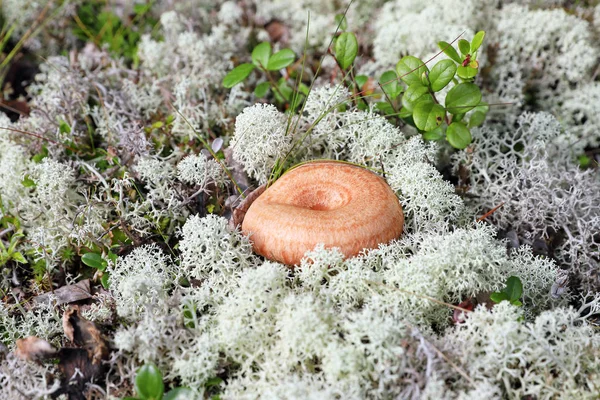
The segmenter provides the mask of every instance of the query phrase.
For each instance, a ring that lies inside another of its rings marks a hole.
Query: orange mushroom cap
[[[365,249],[372,249],[399,237],[403,231],[404,216],[398,198],[383,178],[361,167],[334,161],[318,161],[304,164],[287,172],[255,200],[247,210],[242,225],[242,232],[250,237],[255,252],[269,259],[290,265],[298,265],[305,253],[321,242],[326,248],[337,247],[347,257],[355,256]]]

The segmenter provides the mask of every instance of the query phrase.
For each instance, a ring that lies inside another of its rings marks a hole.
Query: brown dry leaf
[[[233,211],[232,218],[230,222],[232,224],[232,228],[234,229],[241,225],[248,210],[251,205],[266,189],[266,185],[263,184],[249,194],[247,196]]]
[[[109,351],[107,343],[98,329],[95,324],[80,316],[79,306],[69,306],[65,311],[63,315],[63,329],[65,334],[70,341],[83,348],[88,352],[88,355],[93,364],[98,364],[103,360],[107,358]]]
[[[2,108],[23,116],[29,116],[30,112],[30,108],[27,102],[19,100],[0,100],[0,108]]]
[[[234,159],[233,154],[233,148],[229,147],[225,149],[224,148],[223,152],[225,156],[225,160],[233,177],[241,189],[241,190],[245,191],[250,185],[248,177],[244,170],[242,165]]]
[[[67,394],[69,400],[83,400],[88,398],[85,393],[88,390],[87,383],[91,381],[99,381],[107,366],[103,364],[93,364],[90,360],[88,352],[84,349],[76,348],[62,348],[59,352],[60,361],[58,365],[63,377],[61,389],[59,393],[63,393]]]
[[[276,42],[280,41],[287,42],[289,41],[289,31],[288,27],[281,22],[276,20],[273,20],[265,25],[265,29],[269,35],[272,42]]]
[[[363,95],[366,96],[372,95],[375,91],[377,87],[377,84],[375,80],[371,77],[369,77],[366,83],[363,85],[362,90]]]
[[[56,355],[56,350],[51,344],[44,340],[34,336],[31,336],[26,338],[17,340],[16,345],[17,348],[15,354],[20,358],[27,361],[37,361],[52,357]]]
[[[50,303],[52,294],[55,297],[58,305],[75,302],[82,300],[88,299],[92,297],[90,287],[89,278],[72,285],[64,286],[56,290],[52,293],[45,293],[34,298],[35,303]]]

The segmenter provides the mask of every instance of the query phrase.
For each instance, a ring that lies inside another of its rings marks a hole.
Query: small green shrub
[[[257,68],[265,74],[267,81],[258,84],[253,92],[258,98],[265,97],[268,93],[269,89],[273,90],[276,100],[280,103],[290,103],[293,110],[297,106],[308,93],[308,87],[301,83],[297,88],[304,96],[298,96],[294,87],[290,86],[285,76],[276,81],[270,74],[288,67],[296,61],[296,55],[291,49],[285,48],[273,54],[270,43],[266,42],[262,42],[255,47],[252,52],[252,63],[244,63],[237,66],[225,76],[222,82],[224,87],[230,88],[246,80],[250,75]]]
[[[451,59],[439,60],[430,70],[422,60],[412,56],[405,56],[396,64],[396,71],[386,71],[379,80],[387,100],[380,108],[385,112],[394,112],[399,104],[396,100],[400,94],[404,93],[400,102],[402,107],[398,114],[405,122],[416,127],[426,140],[439,140],[445,138],[454,148],[464,149],[472,142],[470,129],[483,123],[489,107],[482,99],[482,95],[478,86],[473,82],[479,67],[477,55],[486,33],[480,30],[470,42],[461,38],[458,42],[459,54],[451,44],[443,41],[438,43],[439,49]],[[454,85],[447,91],[443,106],[435,95],[446,88],[450,84]],[[397,83],[398,77],[407,87],[400,87]],[[465,119],[470,110],[469,118]]]
[[[72,31],[75,36],[84,41],[90,41],[101,47],[106,44],[111,55],[115,57],[123,57],[128,61],[138,63],[137,47],[143,28],[152,27],[158,22],[151,17],[149,12],[153,2],[145,4],[135,4],[133,8],[133,15],[129,23],[124,23],[119,16],[107,9],[105,1],[94,0],[82,4],[78,9],[72,27]]]

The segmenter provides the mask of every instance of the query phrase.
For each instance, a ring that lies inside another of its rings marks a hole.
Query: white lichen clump
[[[258,104],[243,110],[236,119],[234,135],[230,144],[233,150],[234,158],[241,163],[248,174],[262,184],[270,177],[271,171],[278,159],[285,157],[293,145],[293,138],[288,126],[286,116],[278,111],[276,107],[272,105]]]
[[[136,320],[147,307],[151,307],[165,299],[167,290],[179,277],[179,272],[171,263],[168,257],[156,246],[143,246],[136,248],[129,256],[119,259],[111,271],[109,282],[115,289],[115,296],[118,314],[129,319]]]
[[[597,370],[585,379],[577,372],[597,368],[600,341],[592,326],[579,318],[578,314],[572,309],[558,309],[541,313],[533,322],[524,324],[518,321],[521,315],[521,311],[505,302],[497,305],[491,312],[479,307],[461,326],[457,327],[445,338],[444,347],[456,355],[464,366],[469,377],[476,382],[494,382],[504,392],[509,392],[517,396],[534,396],[538,398],[551,398],[558,392],[568,398],[589,398],[600,389]],[[552,374],[552,379],[547,379],[548,374]]]
[[[180,180],[186,183],[196,185],[203,189],[204,189],[212,182],[222,182],[224,173],[223,168],[216,161],[209,159],[203,154],[199,154],[197,155],[190,155],[184,158],[177,166],[177,175]]]
[[[475,150],[471,154],[464,152],[456,155],[456,166],[465,165],[471,172],[469,192],[478,198],[477,202],[471,202],[478,213],[483,213],[499,205],[504,204],[493,216],[495,223],[502,228],[515,230],[530,240],[540,237],[545,238],[557,231],[564,230],[567,236],[556,254],[560,261],[581,272],[587,288],[598,287],[600,283],[596,275],[598,267],[597,259],[599,250],[597,240],[592,232],[597,232],[600,227],[600,215],[596,205],[600,192],[597,177],[592,171],[583,171],[569,159],[570,151],[560,143],[564,137],[560,124],[549,113],[523,114],[518,120],[518,128],[500,132],[484,127],[474,131]],[[498,149],[506,149],[503,154]]]
[[[201,218],[196,215],[189,218],[183,226],[181,233],[183,238],[180,242],[181,258],[181,268],[185,269],[192,278],[199,279],[215,279],[215,275],[224,275],[221,279],[229,279],[235,270],[241,270],[251,265],[253,256],[248,238],[242,235],[237,231],[233,231],[229,228],[227,219],[213,215]]]
[[[61,387],[61,383],[59,379],[51,378],[57,374],[57,368],[54,366],[43,366],[30,362],[22,360],[13,354],[7,354],[5,360],[0,353],[0,394],[7,399],[22,400],[48,398]]]

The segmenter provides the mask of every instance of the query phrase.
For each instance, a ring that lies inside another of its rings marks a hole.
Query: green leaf
[[[402,88],[398,81],[398,77],[395,71],[390,70],[383,73],[379,81],[380,85],[381,85],[383,90],[391,99],[395,99],[402,92]]]
[[[102,285],[105,289],[109,289],[109,284],[108,280],[109,278],[109,274],[106,272],[104,272],[102,276],[100,281]]]
[[[398,114],[399,117],[406,120],[406,122],[414,126],[414,122],[412,120],[412,110],[409,110],[405,107],[403,107]],[[410,122],[407,121],[410,120]],[[390,103],[385,103],[388,104]]]
[[[35,163],[37,163],[41,162],[44,158],[48,156],[48,150],[46,146],[42,146],[42,151],[33,156],[32,159]]]
[[[376,108],[381,111],[384,115],[389,116],[390,116],[395,113],[395,112],[391,104],[387,102],[378,102],[376,103],[375,104]]]
[[[218,377],[211,377],[213,378],[209,378],[204,384],[204,387],[207,388],[216,387],[223,383],[223,379],[222,379]]]
[[[416,104],[422,101],[434,102],[429,92],[428,88],[424,86],[419,82],[408,87],[402,98],[402,104],[406,110],[412,112]]]
[[[300,83],[298,87],[298,91],[299,95],[297,95],[298,98],[302,98],[302,99],[306,98],[309,94],[310,92],[310,88],[306,85],[302,83]]]
[[[336,41],[335,46],[335,56],[338,63],[340,67],[344,70],[351,66],[354,61],[358,52],[358,43],[355,35],[351,32],[345,32],[340,34]]]
[[[517,276],[512,276],[507,279],[506,286],[504,290],[508,297],[509,301],[513,302],[519,300],[523,292],[523,288],[521,280]]]
[[[460,113],[462,114],[453,114],[452,122],[460,122],[464,119],[465,115],[465,113]]]
[[[417,128],[423,131],[431,131],[439,127],[443,122],[445,114],[445,109],[441,105],[425,101],[417,104],[414,108],[413,115],[413,119]]]
[[[486,117],[486,113],[480,111],[476,111],[472,113],[470,117],[468,126],[471,128],[476,127],[482,125]]]
[[[159,400],[162,398],[164,390],[164,385],[162,379],[162,374],[156,366],[152,364],[147,364],[138,369],[135,379],[135,388],[138,396],[144,400]]]
[[[194,329],[196,326],[197,319],[196,315],[197,311],[196,305],[192,302],[186,302],[183,307],[183,315],[184,325],[190,329]]]
[[[161,399],[166,400],[187,400],[193,398],[194,393],[191,389],[187,388],[175,388],[166,393],[165,396]]]
[[[361,111],[366,111],[369,107],[367,103],[363,100],[359,100],[357,106],[357,108]]]
[[[477,51],[480,47],[484,39],[485,35],[485,31],[480,31],[476,33],[471,42],[471,51],[473,52]]]
[[[462,83],[453,87],[448,93],[445,100],[446,110],[452,114],[465,113],[479,104],[481,100],[481,93],[479,87],[472,83]]]
[[[341,31],[345,31],[347,28],[347,20],[344,14],[338,14],[336,15],[335,16],[335,22],[336,26],[339,26],[339,30]]]
[[[435,64],[431,71],[429,75],[429,79],[431,83],[431,89],[435,92],[437,92],[444,88],[447,84],[451,82],[453,78],[456,73],[457,67],[455,63],[451,60],[442,60]]]
[[[424,132],[422,136],[424,140],[437,141],[441,139],[445,136],[445,133],[442,126],[437,127],[437,128],[427,132]]]
[[[471,51],[471,47],[470,44],[467,40],[463,39],[460,39],[458,42],[458,47],[461,53],[466,56],[468,53],[469,55]]]
[[[279,82],[278,88],[281,93],[284,97],[283,101],[291,102],[293,94],[293,89],[284,81],[286,80],[283,80]]]
[[[511,304],[518,307],[522,306],[522,302],[518,300],[513,300],[515,301],[511,301]]]
[[[30,175],[25,175],[21,183],[25,187],[33,187],[36,185],[34,180],[33,180],[28,176]]]
[[[149,4],[136,4],[133,6],[133,10],[135,14],[143,14],[149,11],[151,7],[151,3]]]
[[[60,121],[59,126],[59,131],[62,133],[71,133],[71,127],[64,121]]]
[[[19,263],[26,264],[27,262],[22,253],[18,252],[14,252],[11,256],[12,259]]]
[[[440,41],[439,43],[438,41],[438,47],[449,57],[454,61],[458,63],[462,63],[462,59],[458,53],[451,44],[448,43],[444,41]]]
[[[271,46],[269,42],[262,42],[255,47],[252,52],[252,61],[255,66],[266,68],[269,62],[269,59],[271,55]]]
[[[111,251],[110,250],[107,254],[107,258],[113,262],[113,264],[116,263],[118,256],[114,253]]]
[[[359,89],[361,89],[368,80],[368,76],[364,75],[359,75],[354,78]]]
[[[495,292],[491,294],[490,295],[490,299],[495,303],[499,303],[505,300],[508,300],[508,296],[503,292]]]
[[[489,110],[489,106],[488,103],[485,102],[481,102],[472,110],[476,112],[477,111],[482,112],[486,114]]]
[[[10,240],[10,243],[8,251],[11,253],[14,252],[14,251],[19,243],[20,242],[19,239],[25,237],[25,235],[21,233],[17,233],[13,234]]]
[[[270,87],[270,83],[268,82],[262,82],[255,87],[254,93],[256,97],[260,98],[264,97],[267,93]]]
[[[250,73],[254,70],[255,66],[249,63],[245,63],[238,66],[228,73],[224,78],[222,83],[225,88],[230,88],[240,83],[248,77]]]
[[[294,52],[290,49],[282,49],[270,57],[266,70],[273,71],[279,70],[288,66],[292,64],[296,57]]]
[[[472,139],[471,133],[464,123],[460,122],[452,122],[448,127],[446,133],[446,137],[449,143],[455,148],[460,149],[464,149],[471,143]]]
[[[466,80],[470,80],[476,76],[478,71],[478,69],[468,66],[459,66],[457,69],[457,74],[461,79]]]
[[[415,83],[421,84],[421,77],[424,72],[428,72],[427,66],[419,59],[415,57],[411,56],[405,56],[397,63],[396,67],[396,71],[399,77],[408,85],[417,84]]]
[[[583,154],[579,156],[578,155],[578,160],[580,168],[586,168],[591,165],[592,159],[588,156],[584,154]]]
[[[310,87],[303,83],[300,83],[298,89],[298,91],[306,96],[308,96],[310,92]]]
[[[101,271],[103,271],[106,269],[107,263],[99,254],[90,252],[85,254],[84,254],[81,259],[84,264],[97,269]]]

